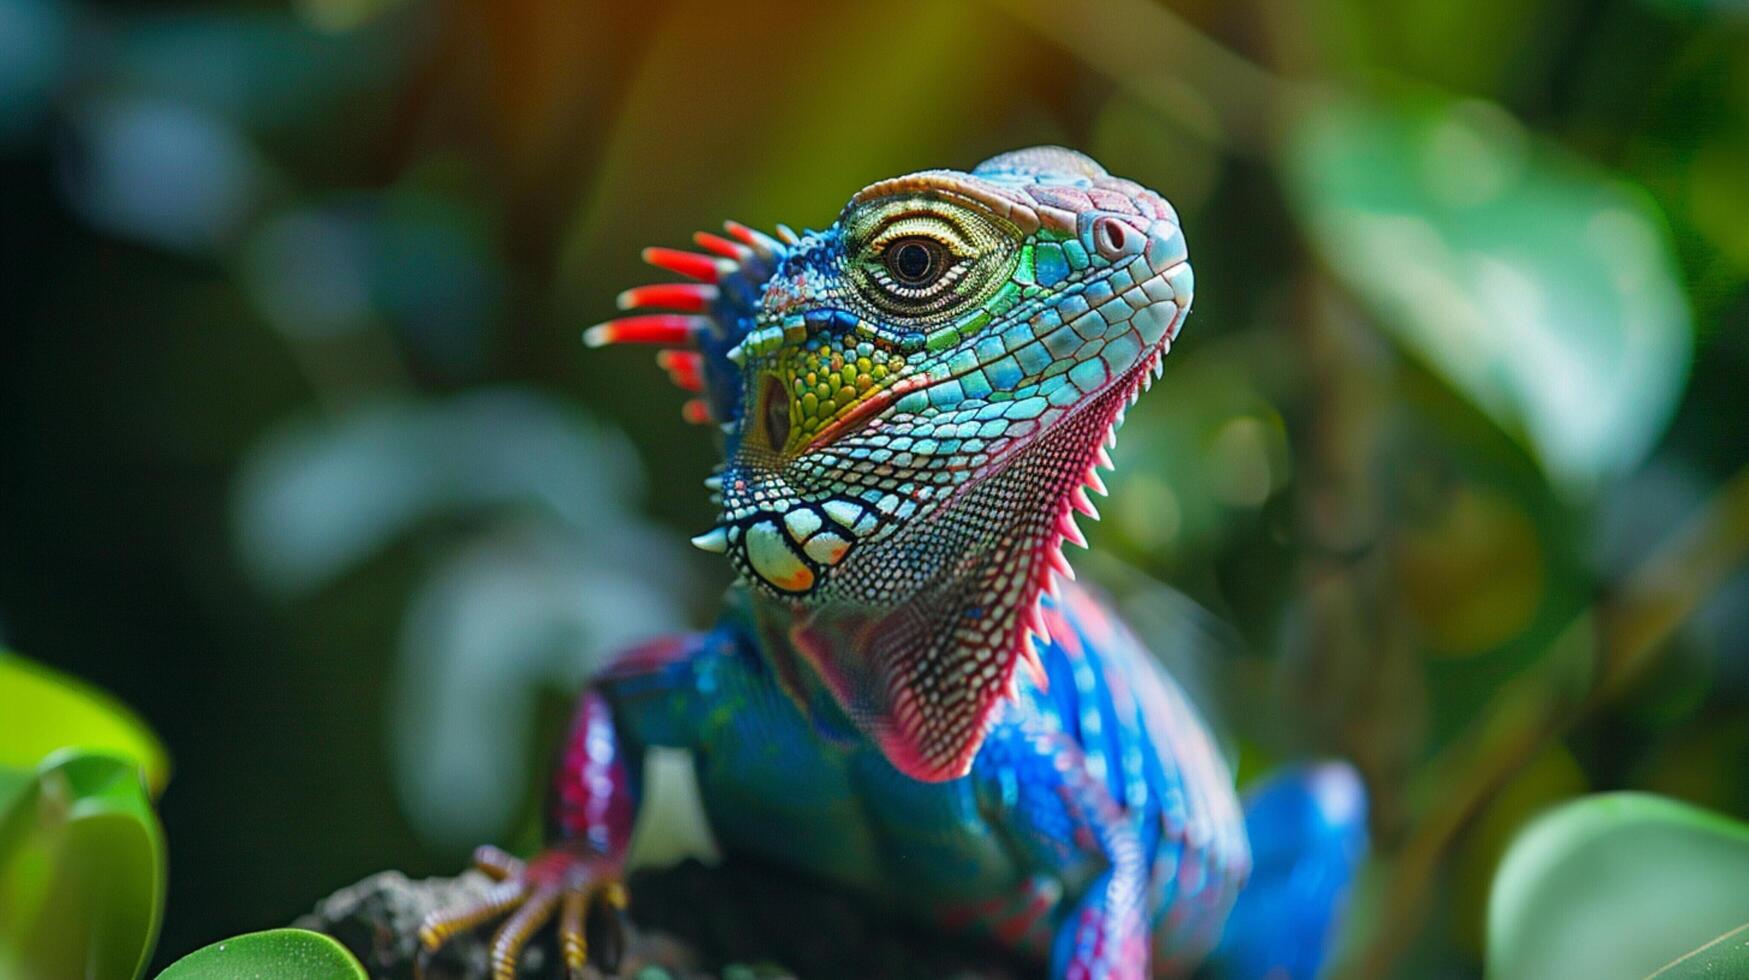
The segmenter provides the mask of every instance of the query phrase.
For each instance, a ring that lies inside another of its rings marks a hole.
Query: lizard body
[[[1060,543],[1081,540],[1075,524],[1125,408],[1152,382],[1190,307],[1193,281],[1178,217],[1162,197],[1067,149],[1044,147],[1002,155],[968,173],[930,170],[865,187],[827,231],[770,236],[730,223],[727,236],[698,235],[708,255],[649,249],[648,260],[696,281],[630,289],[620,302],[632,315],[591,330],[590,342],[654,341],[675,346],[658,358],[678,384],[701,393],[686,414],[723,427],[726,463],[708,483],[723,505],[719,523],[694,543],[729,556],[740,574],[723,617],[710,632],[661,639],[617,658],[586,690],[554,777],[550,849],[526,865],[493,853],[482,863],[504,880],[488,902],[433,916],[422,933],[427,945],[508,912],[494,942],[494,971],[509,978],[528,935],[556,915],[566,964],[583,969],[583,923],[592,902],[624,903],[618,881],[633,819],[643,750],[668,745],[694,753],[705,810],[722,848],[802,868],[949,929],[981,934],[1039,959],[1056,978],[1179,976],[1211,954],[1229,975],[1315,976],[1341,895],[1364,848],[1364,796],[1350,769],[1327,765],[1276,776],[1242,809],[1227,768],[1192,703],[1096,596],[1070,583]]]

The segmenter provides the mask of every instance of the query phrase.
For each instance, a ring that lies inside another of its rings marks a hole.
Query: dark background
[[[378,868],[449,872],[477,839],[527,843],[532,777],[574,682],[613,645],[708,618],[727,569],[681,547],[712,516],[700,486],[714,450],[643,352],[585,353],[577,336],[638,281],[640,245],[675,244],[723,219],[820,227],[865,182],[1045,141],[1078,147],[1176,201],[1197,263],[1197,310],[1155,390],[1131,415],[1083,573],[1110,589],[1218,717],[1247,779],[1279,760],[1322,753],[1353,757],[1372,784],[1379,855],[1361,892],[1345,962],[1372,974],[1476,976],[1486,887],[1504,840],[1538,809],[1589,790],[1644,787],[1749,819],[1749,541],[1749,7],[1724,0],[1233,3],[727,4],[397,0],[132,5],[0,0],[0,643],[98,683],[137,708],[171,748],[176,773],[162,802],[172,878],[159,964],[214,938],[287,921],[328,891]]]

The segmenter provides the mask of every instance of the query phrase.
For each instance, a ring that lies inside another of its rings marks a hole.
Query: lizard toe
[[[627,946],[627,893],[616,868],[597,857],[564,847],[549,849],[527,863],[495,847],[483,846],[474,854],[474,865],[495,882],[483,894],[453,907],[436,910],[423,919],[417,931],[420,945],[416,974],[423,974],[423,964],[458,935],[502,918],[492,937],[487,955],[491,980],[514,980],[529,940],[556,917],[560,957],[570,978],[586,977],[592,964],[610,976],[617,975]]]

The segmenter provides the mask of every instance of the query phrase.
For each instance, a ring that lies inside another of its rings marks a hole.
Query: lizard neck
[[[832,704],[856,729],[871,738],[896,767],[917,779],[936,780],[959,777],[970,767],[996,705],[1012,688],[1016,666],[1032,656],[1028,631],[1038,631],[1038,598],[1055,570],[1066,570],[1059,544],[1073,529],[1069,513],[1129,395],[1128,385],[1114,385],[995,472],[859,555],[856,575],[882,584],[865,599],[840,598],[804,605],[753,590],[750,599],[754,627],[778,680],[805,713],[818,719],[823,705]]]
[[[736,605],[762,661],[778,685],[822,738],[835,744],[848,745],[867,741],[818,672],[802,657],[792,633],[806,617],[805,611],[738,583],[734,591]]]

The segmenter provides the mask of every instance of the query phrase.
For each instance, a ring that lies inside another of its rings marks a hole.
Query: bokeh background
[[[1749,818],[1749,5],[1729,0],[1317,0],[1311,3],[992,0],[828,4],[413,0],[150,4],[0,0],[0,642],[106,687],[137,708],[172,748],[176,774],[161,804],[171,849],[170,900],[158,964],[218,937],[288,921],[325,893],[377,869],[451,872],[478,839],[527,843],[537,774],[573,687],[604,652],[646,634],[707,622],[728,571],[682,544],[712,516],[700,484],[715,450],[642,351],[584,352],[579,331],[610,314],[644,244],[678,245],[724,218],[819,227],[864,182],[1035,143],[1066,143],[1169,195],[1184,218],[1200,281],[1196,316],[1119,442],[1112,496],[1079,569],[1111,591],[1216,716],[1246,779],[1287,758],[1332,753],[1356,760],[1374,790],[1377,847],[1345,946],[1346,974],[1478,976],[1486,889],[1506,839],[1539,809],[1595,789],[1644,788]]]

